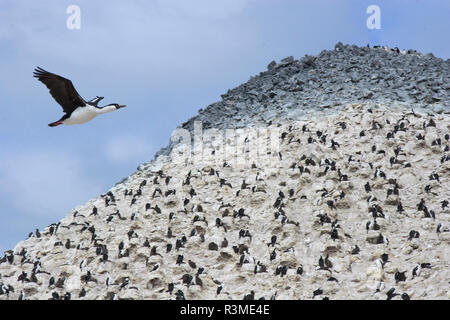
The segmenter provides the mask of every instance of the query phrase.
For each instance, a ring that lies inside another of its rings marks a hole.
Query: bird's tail
[[[58,121],[48,124],[48,126],[53,127],[63,124],[63,122],[61,121]]]

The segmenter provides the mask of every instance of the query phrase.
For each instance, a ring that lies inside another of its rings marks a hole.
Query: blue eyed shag
[[[99,102],[104,98],[98,96],[92,100],[86,101],[78,94],[71,81],[58,75],[48,72],[38,66],[34,72],[34,77],[38,78],[38,80],[45,84],[50,91],[50,93],[57,103],[61,105],[65,114],[57,121],[48,124],[51,128],[62,124],[69,125],[80,124],[88,122],[98,115],[114,111],[118,109],[127,106],[115,103],[100,107],[97,106]]]

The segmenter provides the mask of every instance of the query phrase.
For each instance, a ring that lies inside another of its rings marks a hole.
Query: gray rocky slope
[[[226,136],[228,146],[243,156],[241,163],[230,152],[218,157],[224,149],[222,145],[204,140],[204,149],[194,148],[192,162],[183,157],[192,145],[173,142],[159,152],[155,160],[140,166],[136,172],[104,194],[76,208],[60,221],[32,234],[0,259],[0,299],[270,299],[388,299],[450,299],[450,213],[449,122],[450,63],[431,55],[380,48],[345,46],[339,43],[333,51],[323,51],[316,57],[307,56],[299,60],[288,58],[268,66],[268,70],[223,95],[223,100],[213,104],[179,127],[194,132],[194,121],[201,121],[204,129],[241,128],[236,137]],[[266,148],[273,132],[277,138],[275,148]],[[258,146],[257,157],[251,146]]]
[[[435,57],[431,54],[423,55],[414,50],[402,51],[385,47],[373,48],[345,45],[338,43],[332,51],[324,50],[317,56],[306,56],[298,60],[288,57],[277,63],[273,60],[268,66],[268,70],[250,78],[250,80],[222,95],[222,100],[199,110],[199,114],[181,125],[184,129],[193,130],[194,121],[202,121],[203,128],[238,128],[258,125],[265,125],[272,120],[281,119],[292,121],[300,120],[323,114],[329,114],[340,110],[349,103],[367,103],[387,105],[397,105],[418,109],[425,109],[441,112],[450,108],[450,59],[444,60]],[[157,154],[168,154],[172,147],[172,143]]]

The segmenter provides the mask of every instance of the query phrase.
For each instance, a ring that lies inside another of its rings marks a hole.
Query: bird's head
[[[101,114],[110,112],[115,111],[121,108],[126,107],[126,105],[116,104],[118,103],[112,103],[114,104],[109,104],[103,107],[97,107],[97,109],[96,109],[98,114]]]
[[[114,103],[107,106],[113,106],[117,109],[119,109],[127,106],[125,105]]]

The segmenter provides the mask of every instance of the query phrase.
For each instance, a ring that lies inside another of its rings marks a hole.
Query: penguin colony
[[[450,166],[450,117],[448,111],[435,113],[367,103],[345,105],[338,113],[297,121],[272,121],[265,126],[280,131],[279,153],[243,168],[224,161],[220,164],[194,163],[188,166],[172,161],[162,161],[137,172],[104,194],[75,209],[64,219],[30,235],[0,258],[0,299],[352,299],[450,299],[450,293]]]

